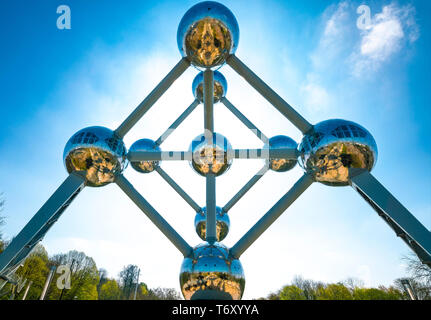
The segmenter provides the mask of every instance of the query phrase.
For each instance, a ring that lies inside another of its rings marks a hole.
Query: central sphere
[[[181,292],[186,300],[198,300],[202,299],[215,300],[240,300],[243,294],[245,286],[245,279],[243,269],[239,260],[230,257],[228,248],[217,242],[213,244],[204,243],[195,247],[191,256],[185,258],[181,266],[180,281]]]
[[[150,139],[141,139],[133,143],[129,150],[129,152],[161,151],[160,146],[156,145],[154,141]],[[141,173],[148,173],[153,172],[155,168],[159,165],[160,161],[138,161],[134,162],[131,162],[131,166],[137,171]]]
[[[218,71],[214,71],[214,103],[219,102],[221,98],[225,96],[227,91],[227,82],[224,76]],[[200,72],[193,81],[192,86],[192,90],[195,97],[197,99],[203,104],[203,85],[204,81],[203,76],[203,72]]]
[[[269,139],[269,145],[270,149],[283,149],[281,148],[297,149],[297,144],[294,140],[287,136],[282,135],[278,135]],[[269,160],[269,166],[271,170],[278,172],[285,172],[295,167],[297,160],[293,160],[281,158],[275,158]]]
[[[331,119],[319,123],[314,126],[312,131],[304,136],[300,145],[299,150],[301,154],[300,159],[300,163],[306,172],[311,172],[315,180],[324,184],[331,186],[344,186],[349,184],[349,168],[362,168],[371,171],[377,159],[377,146],[375,141],[371,134],[363,127],[353,122],[339,119]]]
[[[223,213],[221,208],[217,206],[216,209],[216,234],[217,242],[220,242],[225,239],[229,231],[230,225],[230,221],[229,217],[227,213]],[[198,235],[202,240],[206,241],[206,229],[207,211],[205,206],[201,212],[197,212],[195,219],[195,228]]]
[[[218,67],[224,64],[228,56],[236,51],[239,39],[239,29],[237,21],[235,17],[229,9],[220,3],[211,1],[205,1],[195,5],[188,10],[180,21],[177,33],[177,39],[178,47],[183,57],[187,57],[194,66],[202,68],[211,68]]]
[[[214,174],[217,176],[221,175],[229,169],[232,163],[232,159],[228,159],[228,151],[232,149],[232,147],[228,141],[222,134],[214,133],[212,137],[212,143],[208,142],[204,134],[197,136],[190,145],[189,150],[192,152],[193,156],[190,164],[195,171],[201,175],[205,176],[210,173]]]
[[[68,173],[75,171],[80,171],[85,173],[86,182],[87,186],[97,187],[106,185],[114,181],[115,177],[123,171],[126,165],[126,149],[122,140],[116,135],[114,131],[104,127],[95,126],[82,129],[76,133],[70,138],[65,147],[63,157],[64,163]]]

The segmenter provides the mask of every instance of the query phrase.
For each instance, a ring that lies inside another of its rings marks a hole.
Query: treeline
[[[134,265],[125,266],[116,278],[109,278],[105,269],[98,269],[94,260],[83,252],[71,251],[65,254],[59,254],[49,257],[47,252],[42,245],[38,244],[25,261],[23,265],[17,269],[13,277],[14,283],[7,283],[0,292],[0,300],[22,300],[28,285],[29,287],[25,300],[36,300],[40,298],[45,284],[52,267],[56,268],[62,265],[70,267],[70,289],[58,289],[65,285],[64,279],[60,278],[64,273],[54,272],[44,300],[129,300],[133,299],[140,300],[175,300],[182,299],[181,295],[173,288],[161,288],[149,289],[146,284],[142,282],[138,283],[138,267]],[[6,244],[0,240],[0,253]]]
[[[425,266],[424,270],[427,275],[423,275],[413,274],[410,278],[396,279],[390,287],[380,286],[377,288],[366,288],[360,279],[350,278],[344,281],[336,283],[327,283],[305,279],[300,276],[294,277],[292,283],[284,286],[276,292],[271,293],[265,298],[260,298],[260,300],[412,300],[402,281],[407,279],[411,287],[411,292],[415,300],[431,300],[431,269]],[[414,257],[406,257],[405,260],[410,260],[410,266],[418,264]]]

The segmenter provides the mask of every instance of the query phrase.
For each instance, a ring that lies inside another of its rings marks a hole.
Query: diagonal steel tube
[[[156,226],[174,245],[185,257],[189,256],[192,252],[192,248],[188,244],[169,224],[139,193],[127,179],[122,175],[120,175],[116,178],[115,182],[123,191],[141,210]]]
[[[263,232],[267,230],[272,223],[312,184],[314,178],[309,174],[304,174],[286,194],[263,216],[230,250],[230,255],[235,258],[239,258],[245,251],[248,248],[256,241]]]
[[[223,212],[227,212],[245,195],[263,176],[268,170],[269,168],[268,164],[265,164],[258,172],[258,173],[253,176],[232,198],[222,209]]]
[[[267,100],[293,124],[304,134],[312,129],[312,125],[307,121],[292,107],[285,101],[273,90],[245,65],[239,58],[234,55],[230,55],[227,59],[227,63]]]
[[[366,200],[384,221],[396,232],[397,236],[401,237],[406,243],[417,255],[423,263],[431,267],[431,232],[420,223],[393,195],[370,173],[366,170],[362,169],[349,169],[350,185]]]
[[[39,210],[20,232],[12,241],[0,255],[0,275],[6,275],[14,271],[27,256],[36,245],[45,235],[52,226],[60,217],[65,210],[85,186],[85,178],[78,173],[71,173]]]
[[[155,170],[156,170],[163,179],[181,196],[196,212],[200,212],[201,208],[186,192],[170,177],[160,166],[156,166]]]
[[[206,227],[206,241],[211,244],[217,241],[216,230],[216,175],[211,173],[206,175],[206,210],[207,214]]]
[[[169,136],[185,119],[189,116],[200,103],[199,100],[195,99],[191,105],[179,116],[163,134],[156,140],[155,145],[160,146]]]
[[[177,78],[179,78],[190,65],[190,61],[183,57],[165,77],[138,106],[115,131],[117,135],[122,139],[128,132],[139,120],[153,105],[167,90],[173,83]]]
[[[220,101],[238,118],[241,122],[255,134],[264,144],[268,144],[269,139],[268,139],[266,135],[261,132],[254,124],[237,109],[226,97],[222,97]]]

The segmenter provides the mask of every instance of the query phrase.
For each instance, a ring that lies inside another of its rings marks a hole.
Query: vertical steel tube
[[[206,240],[211,244],[217,241],[216,231],[216,178],[215,174],[206,174],[206,210],[207,214],[206,227]]]
[[[230,252],[231,256],[235,258],[239,258],[243,254],[245,250],[253,244],[263,232],[267,230],[272,223],[312,184],[313,180],[310,174],[304,174],[286,194],[263,216],[241,239],[231,248]]]
[[[269,102],[303,133],[307,133],[311,128],[312,130],[312,125],[307,121],[292,107],[285,101],[253,72],[239,59],[234,55],[230,55],[227,60],[227,63],[240,75],[254,88]]]
[[[116,183],[123,191],[142,211],[156,226],[174,245],[185,257],[189,256],[192,251],[192,249],[187,243],[169,224],[138,192],[133,186],[123,175],[119,175],[116,179]]]
[[[259,171],[259,172],[252,177],[234,196],[222,209],[223,212],[227,212],[245,195],[260,179],[268,170],[269,168],[268,164],[265,164]]]
[[[174,121],[171,125],[155,142],[156,145],[160,146],[169,136],[186,118],[190,115],[199,104],[199,100],[195,99],[191,105]]]
[[[117,135],[122,139],[127,133],[139,120],[154,104],[167,90],[171,86],[175,80],[179,78],[190,65],[190,61],[183,57],[176,65],[165,77],[153,90],[124,121],[115,131]]]
[[[205,136],[207,140],[212,142],[212,135],[214,131],[213,105],[214,97],[213,71],[210,69],[206,69],[204,72],[203,98],[204,102],[204,122]]]
[[[156,170],[163,179],[181,196],[196,212],[200,212],[201,208],[186,192],[170,177],[160,166],[156,166],[155,170]]]

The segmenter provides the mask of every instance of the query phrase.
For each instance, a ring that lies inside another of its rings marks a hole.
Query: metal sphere
[[[232,147],[228,141],[222,134],[214,133],[212,137],[212,144],[207,141],[204,134],[197,136],[190,145],[189,150],[192,152],[193,156],[190,164],[195,171],[201,175],[205,176],[210,173],[214,174],[217,176],[221,175],[229,169],[232,163],[232,159],[228,159],[227,155],[228,151],[232,149]]]
[[[214,103],[219,102],[221,98],[225,96],[227,91],[227,82],[224,76],[218,71],[214,71]],[[194,79],[192,85],[192,90],[195,97],[197,99],[202,103],[203,101],[203,72],[200,72]]]
[[[79,171],[84,172],[88,186],[97,187],[106,185],[114,181],[115,177],[123,171],[126,165],[126,149],[122,140],[116,135],[114,131],[104,127],[95,126],[82,129],[73,135],[67,143],[64,150],[63,159],[65,166],[68,172]]]
[[[180,21],[177,33],[177,41],[178,47],[183,57],[187,57],[193,65],[199,68],[212,68],[219,67],[225,63],[227,57],[236,51],[239,39],[239,29],[237,21],[232,12],[225,6],[217,2],[209,1],[205,1],[195,5],[188,10]]]
[[[133,143],[129,150],[129,152],[152,151],[161,151],[160,146],[156,145],[154,141],[150,139],[140,139]],[[134,162],[131,162],[131,166],[137,171],[141,173],[148,173],[153,172],[156,167],[160,164],[160,161],[138,161]]]
[[[294,140],[287,136],[282,135],[278,135],[269,139],[269,145],[270,149],[274,149],[289,148],[296,149],[298,145]],[[269,159],[269,168],[274,171],[279,172],[285,172],[295,167],[297,160],[283,159],[284,158],[279,159],[275,158],[273,159]]]
[[[180,281],[181,292],[186,300],[214,299],[221,300],[240,300],[243,294],[245,286],[245,279],[243,269],[240,261],[229,256],[229,252],[228,248],[217,242],[213,244],[204,243],[195,247],[191,256],[185,258],[181,266]]]
[[[306,172],[313,173],[315,180],[324,184],[332,186],[343,186],[348,185],[348,168],[361,168],[371,171],[377,159],[378,152],[376,142],[370,133],[363,127],[353,122],[339,119],[333,119],[321,122],[314,126],[312,132],[304,136],[300,145],[299,150],[301,154],[300,159],[300,163]]]
[[[228,214],[223,212],[221,208],[217,206],[216,209],[216,232],[217,242],[220,242],[225,239],[229,231],[230,225],[230,220]],[[202,240],[206,241],[206,228],[207,212],[206,207],[202,208],[202,212],[198,212],[195,217],[195,228],[198,235]]]

